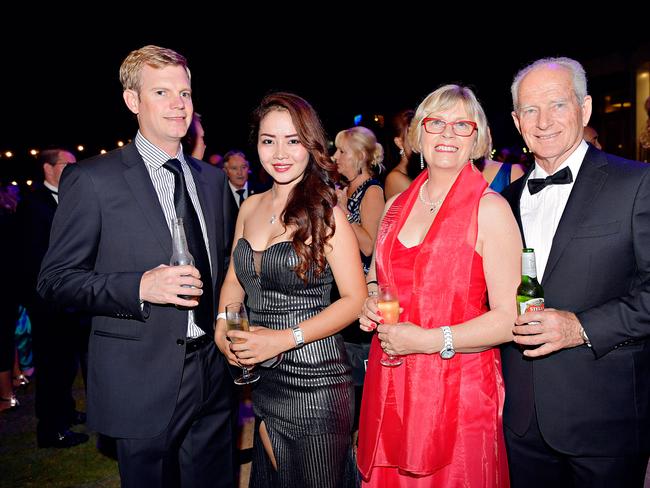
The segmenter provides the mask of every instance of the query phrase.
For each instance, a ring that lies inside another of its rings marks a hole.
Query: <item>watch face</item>
[[[444,359],[451,359],[455,354],[455,350],[453,349],[443,349],[440,353],[441,357]]]

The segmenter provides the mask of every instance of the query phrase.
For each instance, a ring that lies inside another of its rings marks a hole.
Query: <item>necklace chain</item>
[[[433,213],[438,210],[444,200],[444,194],[438,201],[432,202],[424,198],[423,192],[429,180],[428,177],[420,188],[419,191],[419,198],[422,203],[430,207],[430,212]]]
[[[269,222],[271,225],[275,224],[277,220],[277,216],[275,212],[274,212],[271,217],[269,221]],[[275,199],[275,188],[273,185],[271,188],[271,192],[272,198],[271,203],[273,206],[273,202]]]

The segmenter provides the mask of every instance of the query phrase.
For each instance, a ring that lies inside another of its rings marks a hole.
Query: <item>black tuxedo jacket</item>
[[[37,184],[32,191],[24,195],[17,208],[18,235],[16,236],[19,243],[18,248],[22,269],[19,275],[21,292],[20,293],[24,304],[29,308],[42,305],[42,301],[36,291],[37,279],[41,263],[47,251],[52,224],[57,207],[52,192],[42,184]]]
[[[41,268],[38,290],[44,298],[87,310],[94,316],[89,348],[88,420],[91,428],[111,436],[125,438],[143,438],[155,436],[168,425],[175,407],[184,363],[188,312],[178,310],[172,305],[147,305],[142,312],[138,301],[140,280],[144,272],[169,261],[172,252],[170,232],[146,166],[133,143],[124,148],[66,167],[61,180],[59,205],[53,224],[50,246]],[[211,258],[213,287],[216,302],[225,270],[225,251],[232,225],[224,215],[224,192],[229,191],[223,172],[207,164],[186,156],[193,175],[206,224]],[[227,374],[223,359],[220,368]]]
[[[517,434],[524,435],[536,408],[539,425],[544,438],[553,449],[572,455],[587,456],[620,456],[650,451],[650,350],[648,338],[650,334],[650,166],[609,155],[590,146],[583,162],[556,232],[542,281],[546,307],[575,312],[594,347],[581,346],[562,350],[540,359],[526,360],[516,344],[510,343],[501,347],[506,388],[504,424]],[[515,182],[503,191],[521,228],[519,202],[528,174]]]

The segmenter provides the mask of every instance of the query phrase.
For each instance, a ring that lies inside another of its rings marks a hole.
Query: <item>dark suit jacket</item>
[[[504,424],[519,435],[525,434],[536,407],[540,428],[545,440],[555,449],[571,455],[592,456],[621,456],[650,450],[650,350],[648,338],[650,334],[650,166],[616,157],[589,147],[553,240],[552,248],[542,281],[546,307],[575,312],[594,347],[581,346],[562,350],[540,359],[525,360],[517,346],[512,343],[501,347],[506,388]],[[527,175],[504,190],[503,195],[508,199],[521,229],[519,202]]]
[[[52,223],[57,208],[57,204],[51,192],[42,184],[37,184],[32,191],[24,195],[17,208],[18,234],[17,239],[20,244],[18,248],[22,269],[19,275],[20,279],[21,297],[26,306],[33,306],[35,302],[41,301],[36,292],[36,284],[41,262],[47,251]]]
[[[172,305],[147,305],[142,312],[138,301],[140,280],[145,271],[169,262],[171,254],[171,234],[146,167],[134,144],[129,144],[123,148],[67,167],[61,180],[59,206],[54,221],[50,246],[41,269],[38,290],[44,298],[75,306],[94,314],[89,350],[88,420],[91,428],[114,437],[141,438],[156,436],[167,426],[174,410],[184,364],[188,312],[178,310]],[[232,228],[222,214],[226,179],[222,171],[186,156],[193,175],[206,224],[210,247],[214,293],[218,297],[223,276],[228,229]]]

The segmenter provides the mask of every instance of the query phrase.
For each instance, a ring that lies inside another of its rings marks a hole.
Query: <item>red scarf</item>
[[[400,320],[413,322],[427,329],[464,322],[482,313],[473,306],[468,306],[468,296],[478,229],[478,210],[480,199],[487,185],[482,174],[468,163],[460,172],[444,201],[419,250],[413,268],[411,307],[401,315]],[[419,475],[431,474],[450,463],[457,430],[460,381],[460,367],[454,359],[443,361],[438,354],[412,354],[404,357],[404,363],[398,368],[406,368],[405,396],[395,400],[404,402],[404,412],[398,445],[399,453],[398,468]],[[375,336],[372,342],[368,369],[365,382],[358,455],[359,468],[364,477],[368,477],[373,466],[387,394],[391,381],[390,368],[384,368],[379,363],[382,351]],[[395,201],[384,217],[377,237],[376,256],[377,278],[379,282],[394,283],[391,263],[394,252],[401,251],[396,245],[397,237],[412,209],[421,187],[428,175],[424,171]]]

